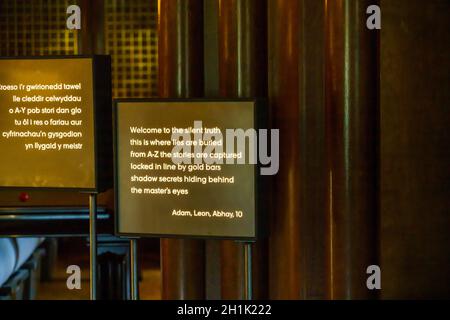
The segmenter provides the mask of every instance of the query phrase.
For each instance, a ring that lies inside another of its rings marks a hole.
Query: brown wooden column
[[[269,94],[272,122],[272,127],[280,129],[280,169],[277,175],[273,177],[272,189],[273,199],[271,209],[270,262],[270,297],[274,299],[323,299],[328,297],[328,251],[329,241],[328,234],[329,226],[327,201],[326,123],[324,89],[324,1],[312,0],[269,0]]]
[[[325,82],[324,54],[325,50],[325,24],[324,1],[310,0],[301,0],[300,5],[299,42],[299,72],[300,76],[299,85],[299,139],[300,149],[299,154],[300,192],[300,275],[300,299],[329,299],[329,226],[327,199],[327,188],[326,129]]]
[[[378,32],[366,29],[366,10],[369,5],[376,4],[375,0],[336,0],[326,2],[327,39],[326,54],[326,90],[327,112],[329,119],[328,136],[330,168],[329,176],[330,182],[331,255],[331,297],[335,299],[362,299],[372,297],[373,293],[366,288],[366,269],[369,265],[378,264],[378,231],[379,183],[378,172],[379,112]]]
[[[265,0],[219,0],[219,76],[220,96],[225,97],[264,97],[267,93],[267,22],[267,4]],[[221,245],[221,293],[223,299],[244,299],[244,244],[231,241],[223,241]],[[268,280],[267,269],[267,240],[261,240],[254,245],[253,256],[253,268],[254,298],[262,299],[267,297],[267,284]]]
[[[167,98],[186,97],[203,97],[204,86],[203,59],[203,0],[164,0],[159,2],[158,46],[159,64],[159,96]],[[197,240],[161,239],[161,248],[162,292],[163,299],[203,299],[205,295],[205,250],[204,241]]]
[[[300,299],[300,208],[300,181],[299,162],[300,146],[298,142],[299,132],[299,87],[300,83],[299,66],[299,40],[298,31],[300,19],[299,1],[270,0],[269,9],[269,92],[272,123],[272,127],[280,130],[280,168],[278,174],[274,177],[272,190],[273,196],[270,244],[270,295],[272,299]]]
[[[105,11],[104,8],[104,0],[82,0],[80,4],[81,14],[81,27],[79,41],[79,52],[83,54],[105,54],[105,43],[104,20]]]

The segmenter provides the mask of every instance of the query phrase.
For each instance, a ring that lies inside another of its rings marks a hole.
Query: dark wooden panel
[[[327,190],[328,177],[326,153],[325,121],[326,117],[325,102],[325,69],[324,65],[325,53],[324,31],[325,23],[325,6],[324,1],[310,0],[302,0],[300,9],[301,19],[299,30],[300,59],[299,68],[300,77],[299,84],[299,132],[300,156],[299,167],[301,184],[299,192],[301,217],[300,218],[300,256],[301,290],[300,294],[302,299],[324,299],[329,298],[329,242],[329,216],[327,201],[328,197]]]
[[[450,122],[450,51],[450,2],[446,0],[398,0],[394,1],[384,0],[381,2],[383,13],[381,40],[381,157],[382,261],[382,297],[388,299],[450,298],[450,293],[450,144],[449,126]]]

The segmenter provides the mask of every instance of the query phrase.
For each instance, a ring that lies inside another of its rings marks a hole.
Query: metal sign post
[[[252,300],[253,298],[253,293],[252,272],[252,243],[248,242],[244,244],[244,261],[245,267],[244,278],[245,284],[244,283],[245,292],[245,297],[244,295],[245,300]]]
[[[131,299],[134,300],[139,300],[139,288],[138,271],[137,250],[137,239],[131,239],[130,242],[130,263],[131,289]]]
[[[188,153],[194,155],[194,159],[202,161],[188,168],[176,166],[175,154],[169,156],[167,146],[172,145],[156,141],[172,141],[173,133],[185,132],[185,128],[197,128],[188,134],[194,145],[211,143],[208,130],[215,133],[214,140],[223,143],[229,142],[230,128],[241,128],[237,130],[251,130],[257,135],[258,129],[266,127],[266,104],[264,100],[254,99],[119,99],[114,101],[113,114],[115,189],[115,236],[126,237],[130,242],[130,299],[138,299],[138,286],[136,238],[147,237],[170,237],[181,238],[224,239],[237,241],[243,243],[245,250],[238,255],[245,254],[245,271],[245,275],[238,280],[245,289],[240,298],[251,300],[253,296],[252,283],[252,242],[266,235],[265,219],[265,210],[261,210],[263,185],[260,176],[260,168],[255,162],[245,166],[234,165],[208,164],[199,153]],[[169,167],[177,177],[162,176],[151,187],[142,185],[138,182],[146,180],[146,172],[165,170]],[[171,189],[166,186],[167,181],[181,182],[177,189]],[[200,217],[217,217],[232,217],[225,224],[223,219],[204,219]],[[212,177],[208,171],[221,171],[219,175]],[[192,133],[202,131],[202,135],[192,137]],[[135,163],[134,157],[142,158],[139,164]],[[240,152],[231,152],[232,157],[239,156]],[[181,220],[175,216],[185,216]],[[146,144],[151,140],[157,143]]]
[[[90,300],[97,300],[97,282],[98,284],[97,277],[97,237],[96,226],[97,204],[97,194],[89,194],[89,230],[90,252]]]

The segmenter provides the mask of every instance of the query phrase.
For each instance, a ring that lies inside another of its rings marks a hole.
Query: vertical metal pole
[[[97,246],[96,220],[97,210],[97,194],[89,194],[89,231],[90,253],[90,300],[96,300],[97,298]]]
[[[131,239],[130,242],[130,264],[131,274],[130,272],[131,280],[131,299],[134,300],[139,300],[139,287],[138,274],[137,247],[137,240],[135,239]]]
[[[252,273],[252,243],[245,243],[244,247],[244,251],[245,273],[245,300],[252,300],[253,296],[253,292]]]

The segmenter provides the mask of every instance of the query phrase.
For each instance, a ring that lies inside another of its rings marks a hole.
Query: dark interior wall
[[[450,2],[446,0],[385,0],[381,1],[382,19],[380,62],[381,71],[380,176],[381,254],[382,288],[379,296],[384,299],[432,298],[450,298],[450,247],[450,191],[449,78],[449,22]],[[323,76],[320,31],[324,27],[318,24],[316,29],[312,28],[314,7],[305,5],[308,1],[274,1],[269,1],[269,52],[271,105],[278,116],[290,115],[278,123],[280,128],[285,131],[296,127],[307,113],[315,105],[320,107],[320,87],[320,77]],[[272,193],[280,199],[284,191],[300,194],[300,198],[290,195],[284,203],[293,203],[292,207],[279,206],[279,214],[290,212],[292,218],[303,217],[298,220],[289,220],[284,231],[274,228],[281,225],[272,222],[273,231],[271,240],[272,252],[279,253],[278,248],[285,248],[284,256],[271,255],[271,297],[323,297],[327,287],[318,275],[323,271],[322,244],[328,234],[319,232],[326,222],[320,220],[320,207],[307,207],[306,193],[313,193],[312,183],[306,183],[303,190],[293,183],[289,186],[281,170],[277,178],[281,183]],[[309,119],[299,127],[310,129],[302,130],[293,143],[289,153],[281,156],[281,169],[289,165],[289,157],[294,155],[300,142],[302,146],[312,132],[313,119]],[[289,36],[302,30],[316,36],[315,46],[301,39],[299,43]],[[298,79],[299,74],[304,75],[306,90],[301,89],[299,94],[292,86]],[[292,166],[291,176],[304,182],[309,177],[301,174]],[[303,160],[297,160],[301,165],[312,164],[311,156],[321,155],[309,152]],[[317,167],[306,170],[311,176],[319,173],[320,162],[316,162]],[[299,95],[303,98],[313,95],[314,99],[297,101]],[[285,241],[275,242],[280,234],[285,234]],[[308,237],[314,238],[319,233],[322,237],[308,243]],[[360,225],[350,224],[353,230],[362,230]],[[302,68],[298,69],[298,57],[302,57]],[[299,15],[299,6],[305,10],[304,15]],[[284,43],[293,44],[289,47],[282,47]],[[314,133],[321,133],[319,125]],[[316,49],[315,55],[307,54]],[[303,29],[304,20],[309,22]],[[307,270],[316,270],[315,275]],[[301,117],[295,111],[299,108]],[[320,6],[318,0],[313,5]],[[313,136],[319,140],[320,134]],[[286,243],[294,244],[286,248]],[[308,88],[309,83],[316,84]]]
[[[449,96],[448,60],[449,0],[414,1],[406,0],[385,0],[381,2],[382,20],[380,63],[381,71],[381,138],[381,204],[381,249],[382,286],[381,299],[449,297],[449,278],[450,254],[449,246],[450,215],[449,137],[447,129],[450,118],[448,106]],[[325,2],[313,0],[291,1],[270,0],[269,5],[269,57],[272,106],[290,122],[289,128],[299,133],[288,154],[300,145],[302,158],[292,163],[300,163],[300,171],[293,175],[307,181],[299,192],[283,179],[282,184],[291,195],[288,199],[301,203],[292,207],[293,217],[300,216],[296,235],[285,235],[291,246],[286,249],[286,242],[280,244],[281,256],[271,256],[271,298],[328,298],[328,283],[326,241],[328,241],[327,222],[323,214],[325,181],[322,175],[324,119],[324,40]],[[206,60],[206,77],[216,81],[217,63],[215,56]],[[216,92],[215,81],[207,81],[210,96]],[[294,44],[289,51],[281,46],[286,41]],[[281,165],[285,168],[289,157],[281,157]],[[217,52],[206,44],[205,53]],[[281,188],[276,188],[274,195],[283,195]],[[208,40],[214,30],[205,30]],[[281,103],[275,99],[290,96]],[[293,63],[294,68],[288,68],[289,63]],[[296,201],[293,195],[299,193]],[[281,90],[274,94],[276,87]]]
[[[381,4],[382,12],[381,53],[381,164],[382,272],[382,298],[450,298],[450,139],[449,128],[450,124],[449,87],[450,2],[446,0],[383,0]]]

